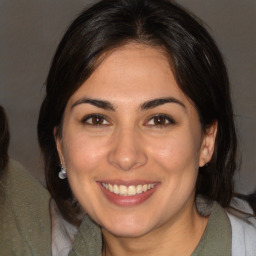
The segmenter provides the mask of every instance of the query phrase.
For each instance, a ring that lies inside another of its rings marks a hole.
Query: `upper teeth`
[[[102,186],[109,191],[122,196],[132,196],[137,194],[141,194],[142,192],[146,192],[146,191],[155,187],[155,184],[140,184],[135,186],[135,185],[126,186],[124,185],[110,184],[106,183],[102,183]]]

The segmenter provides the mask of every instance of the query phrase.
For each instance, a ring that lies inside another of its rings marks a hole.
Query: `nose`
[[[146,164],[147,160],[147,155],[144,149],[142,141],[139,134],[132,129],[120,129],[115,135],[112,142],[112,146],[110,152],[109,150],[108,159],[109,163],[115,167],[122,170],[127,171],[138,168]]]

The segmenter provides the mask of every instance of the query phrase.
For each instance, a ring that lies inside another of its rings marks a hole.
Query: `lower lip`
[[[99,185],[103,193],[108,200],[116,205],[121,206],[135,206],[141,204],[151,197],[151,196],[156,190],[158,186],[158,184],[156,184],[154,188],[133,196],[121,196],[117,194],[115,194],[107,190],[103,187],[101,183],[99,183]]]

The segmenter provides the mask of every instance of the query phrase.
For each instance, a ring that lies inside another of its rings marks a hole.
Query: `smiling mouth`
[[[122,185],[112,184],[108,183],[104,183],[102,182],[101,184],[105,189],[114,194],[121,196],[133,196],[141,194],[146,192],[149,190],[154,188],[156,184],[147,184],[129,185],[130,186]]]

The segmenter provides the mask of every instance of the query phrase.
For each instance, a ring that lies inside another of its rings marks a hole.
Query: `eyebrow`
[[[177,99],[172,97],[166,97],[168,98],[163,98],[155,99],[147,101],[141,105],[141,109],[144,110],[151,109],[161,105],[163,105],[167,103],[174,103],[178,104],[184,108],[186,109],[186,105],[185,107],[184,103]]]
[[[109,110],[114,111],[117,109],[113,106],[113,104],[108,101],[96,99],[88,98],[82,98],[78,100],[73,104],[72,103],[71,109],[72,109],[76,106],[82,104],[90,104],[99,108],[101,108],[105,110]],[[186,106],[179,100],[175,98],[171,97],[166,97],[168,98],[161,98],[150,100],[145,102],[140,106],[141,110],[146,110],[150,109],[169,103],[174,103],[178,104],[184,108],[186,109]]]
[[[82,98],[78,100],[71,106],[71,110],[72,109],[76,106],[80,104],[90,104],[99,108],[101,108],[105,110],[108,110],[115,111],[115,107],[109,102],[108,101],[95,99],[89,98]]]

